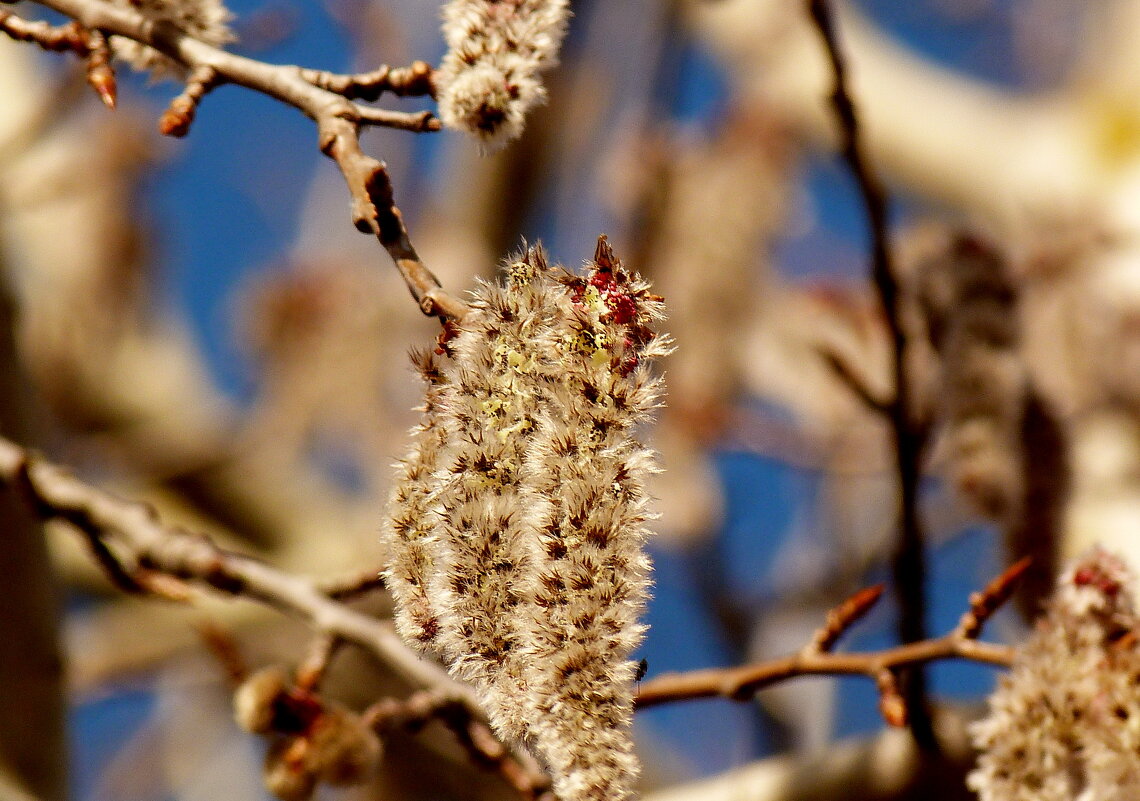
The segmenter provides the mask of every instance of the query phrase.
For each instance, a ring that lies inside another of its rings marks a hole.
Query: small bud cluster
[[[521,134],[526,116],[532,108],[544,102],[547,93],[537,74],[555,63],[569,14],[569,0],[451,0],[443,10],[443,30],[448,49],[436,77],[440,117],[445,125],[476,136],[485,152],[497,150]]]
[[[1097,548],[1067,570],[1034,633],[990,700],[990,716],[971,727],[975,746],[982,752],[977,765],[967,782],[983,801],[1118,801],[1140,797],[1140,649],[1136,639],[1138,619],[1131,597],[1133,577],[1119,558]]]
[[[479,689],[492,724],[503,737],[530,744],[551,769],[556,794],[564,801],[628,798],[638,771],[630,734],[635,664],[628,658],[644,632],[637,618],[647,596],[649,564],[642,547],[648,535],[644,481],[654,469],[652,454],[635,439],[634,430],[658,404],[661,383],[650,374],[650,361],[668,350],[668,342],[648,327],[662,317],[661,301],[641,281],[625,272],[602,237],[585,279],[548,267],[540,250],[532,249],[508,266],[505,285],[485,285],[475,292],[470,311],[441,348],[446,358],[420,360],[429,385],[424,420],[414,431],[415,445],[402,464],[384,532],[391,558],[385,575],[397,604],[397,628],[411,643],[440,652],[454,673]]]
[[[219,47],[233,41],[235,37],[227,25],[232,15],[220,0],[112,0],[114,4],[132,8],[154,23],[169,25],[197,40],[209,45]],[[183,73],[181,66],[153,48],[121,37],[111,37],[111,45],[115,56],[127,62],[138,71],[151,73],[154,78],[177,77]]]
[[[363,717],[339,705],[324,701],[310,692],[291,684],[283,670],[272,667],[256,672],[241,684],[234,696],[235,719],[244,730],[271,738],[263,773],[267,788],[281,801],[308,801],[319,782],[340,785],[359,784],[374,770],[380,759],[382,748],[378,737]]]

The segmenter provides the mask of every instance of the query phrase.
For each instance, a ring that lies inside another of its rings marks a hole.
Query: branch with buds
[[[414,686],[448,699],[447,720],[459,720],[458,706],[464,708],[461,743],[474,742],[487,754],[477,762],[494,768],[528,799],[540,794],[547,783],[542,771],[526,754],[517,755],[496,740],[470,688],[450,679],[441,668],[416,656],[385,623],[356,611],[335,598],[351,597],[377,584],[358,577],[324,586],[214,545],[206,536],[163,525],[149,506],[124,500],[82,482],[62,468],[38,458],[13,443],[0,438],[0,486],[10,486],[20,491],[42,519],[66,522],[83,533],[101,567],[121,590],[179,601],[191,600],[198,586],[264,604],[308,623],[320,636],[294,681],[298,692],[312,692],[339,643],[349,642],[366,650]],[[223,660],[235,678],[244,672],[234,659]],[[314,768],[317,777],[328,777]]]
[[[358,230],[375,235],[390,255],[423,313],[443,318],[463,316],[464,303],[447,293],[417,254],[396,203],[385,163],[363,153],[358,136],[362,127],[391,127],[416,132],[437,131],[440,121],[429,111],[409,113],[376,108],[355,102],[353,98],[371,99],[386,91],[404,95],[431,93],[431,68],[419,61],[406,68],[384,68],[358,76],[344,76],[287,65],[274,65],[232,54],[163,20],[156,21],[135,6],[88,0],[44,0],[41,5],[71,18],[75,22],[59,27],[23,20],[11,12],[0,12],[0,31],[18,40],[35,42],[48,49],[70,51],[87,60],[89,77],[109,106],[114,102],[114,78],[107,61],[105,36],[137,45],[148,68],[159,66],[168,74],[176,70],[186,73],[185,90],[174,99],[158,123],[161,133],[181,137],[188,132],[200,103],[209,92],[227,83],[242,86],[298,109],[317,124],[320,150],[336,162],[346,180],[352,199],[352,219]],[[229,32],[215,38],[225,42]]]
[[[786,657],[745,666],[664,675],[644,683],[637,696],[638,709],[666,703],[701,698],[720,697],[736,700],[747,700],[764,687],[792,678],[811,675],[859,675],[875,681],[880,693],[880,709],[889,724],[899,726],[906,724],[910,711],[898,686],[896,674],[901,669],[944,659],[961,659],[998,666],[1008,666],[1013,663],[1014,651],[1012,647],[977,641],[983,624],[1012,595],[1017,582],[1030,564],[1025,558],[994,579],[981,591],[971,595],[968,609],[954,630],[939,638],[909,643],[881,651],[858,653],[831,653],[832,649],[842,634],[869,612],[882,595],[883,585],[877,585],[860,591],[830,612],[825,623],[802,650]]]
[[[927,432],[918,415],[913,388],[907,374],[907,336],[903,324],[903,302],[897,267],[888,234],[888,204],[881,182],[863,151],[861,127],[848,81],[847,64],[838,41],[834,17],[828,0],[807,0],[808,13],[821,38],[835,83],[829,100],[838,122],[840,153],[854,176],[867,217],[871,241],[871,274],[892,342],[891,368],[893,384],[891,398],[881,400],[867,391],[840,362],[832,362],[840,376],[848,379],[859,396],[888,419],[893,433],[899,489],[899,537],[892,566],[900,612],[899,634],[904,643],[924,640],[926,615],[924,533],[918,510],[918,491]],[[920,667],[903,675],[903,691],[914,712],[910,727],[921,746],[933,748],[935,743],[932,722],[925,710],[925,677]]]

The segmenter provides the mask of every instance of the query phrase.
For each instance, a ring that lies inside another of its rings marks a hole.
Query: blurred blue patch
[[[69,731],[72,745],[71,797],[79,801],[92,798],[102,772],[140,726],[154,714],[155,700],[153,693],[147,690],[118,687],[108,689],[107,694],[96,698],[83,700],[70,709]]]

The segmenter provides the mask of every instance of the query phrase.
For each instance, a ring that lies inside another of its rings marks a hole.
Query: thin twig
[[[826,623],[799,652],[780,658],[743,666],[707,669],[659,676],[641,685],[636,702],[639,709],[661,704],[700,698],[721,697],[736,700],[747,700],[764,687],[793,678],[812,675],[858,675],[874,680],[881,693],[881,708],[888,721],[896,725],[909,719],[913,712],[908,699],[899,693],[894,679],[900,670],[940,660],[959,659],[1005,667],[1012,665],[1015,649],[1009,646],[980,642],[976,638],[983,624],[1009,596],[1014,583],[1024,573],[1025,564],[1018,563],[989,584],[982,592],[971,596],[969,613],[955,629],[942,637],[904,644],[885,650],[857,653],[832,653],[828,650],[845,630],[868,611],[881,594],[881,586],[862,590],[830,612]]]
[[[847,357],[830,348],[821,348],[820,354],[826,366],[830,368],[837,378],[844,383],[869,410],[885,415],[890,415],[891,399],[883,397],[871,388],[866,376],[860,372],[852,365]]]
[[[360,82],[361,76],[343,78],[287,65],[274,65],[233,54],[206,44],[166,25],[155,25],[135,8],[93,0],[37,0],[38,3],[73,19],[86,30],[124,37],[159,51],[187,69],[193,75],[212,69],[211,87],[227,83],[243,86],[296,108],[317,123],[321,151],[335,160],[344,174],[352,197],[353,221],[358,229],[375,235],[388,252],[424,313],[445,318],[462,316],[467,306],[446,292],[415,251],[394,198],[384,163],[363,154],[358,140],[361,126],[382,125],[416,131],[439,130],[439,121],[429,112],[402,112],[373,109],[354,102],[347,96]],[[429,78],[413,65],[406,74],[389,70],[401,79],[390,87],[416,88]],[[171,125],[171,134],[182,130],[179,125]],[[342,95],[321,84],[346,91]]]
[[[320,70],[302,69],[301,74],[304,79],[315,86],[351,99],[376,100],[385,92],[401,96],[418,96],[434,94],[433,70],[425,61],[414,61],[407,67],[392,67],[386,64],[371,72],[352,75],[340,75]]]
[[[167,136],[182,137],[187,134],[194,119],[199,105],[205,96],[220,84],[217,72],[212,67],[206,66],[195,69],[188,75],[183,92],[173,99],[159,121],[158,126],[160,133]]]
[[[321,592],[331,598],[341,601],[352,599],[383,588],[385,584],[380,569],[376,568],[347,577],[323,581],[317,585]]]
[[[345,644],[345,640],[338,636],[327,634],[320,634],[312,643],[306,655],[295,671],[296,686],[307,692],[316,692],[325,676],[337,652]]]
[[[550,786],[545,776],[537,774],[513,755],[496,739],[479,719],[472,716],[469,708],[456,699],[434,691],[422,691],[402,700],[384,698],[365,711],[364,717],[382,734],[395,728],[416,732],[431,721],[439,721],[451,731],[472,762],[496,773],[525,799],[537,801],[547,794]]]
[[[926,637],[926,616],[924,536],[918,512],[918,487],[926,433],[914,418],[912,392],[906,373],[906,336],[903,326],[902,301],[897,272],[889,242],[886,197],[877,176],[862,152],[858,119],[848,83],[846,64],[837,39],[835,23],[828,0],[808,0],[810,17],[822,37],[835,82],[830,100],[839,122],[841,151],[857,182],[870,227],[872,251],[872,276],[891,337],[894,392],[887,409],[895,441],[896,465],[900,489],[899,504],[900,534],[893,560],[893,578],[900,611],[899,634],[903,643],[918,642]],[[910,727],[920,746],[929,749],[936,747],[933,725],[926,708],[926,681],[920,665],[900,675],[903,694],[911,711]]]
[[[232,690],[238,687],[250,676],[250,670],[238,642],[232,633],[211,620],[205,620],[196,626],[197,631],[208,651],[213,654],[225,673],[227,681]]]
[[[116,80],[110,61],[110,51],[105,37],[100,31],[90,31],[75,21],[57,27],[42,21],[28,21],[9,11],[0,10],[0,31],[16,41],[33,42],[46,50],[58,52],[70,51],[85,61],[87,81],[109,108],[114,109],[116,104]]]

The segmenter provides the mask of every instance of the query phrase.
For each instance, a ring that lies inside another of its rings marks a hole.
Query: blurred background
[[[542,240],[553,260],[577,268],[601,234],[667,298],[677,351],[666,363],[670,400],[651,436],[667,471],[659,478],[655,589],[643,651],[649,675],[776,656],[801,647],[831,607],[862,586],[888,580],[897,524],[889,426],[850,386],[889,392],[889,339],[870,283],[866,218],[848,168],[836,157],[821,44],[801,4],[770,0],[577,1],[560,68],[546,74],[549,98],[518,142],[487,158],[463,135],[367,131],[364,149],[387,162],[413,241],[448,290],[459,293],[526,241]],[[151,500],[164,516],[290,571],[332,577],[383,564],[376,534],[391,475],[421,391],[406,354],[435,337],[377,243],[352,229],[344,180],[317,148],[314,126],[295,111],[235,86],[208,95],[186,140],[162,140],[155,121],[178,87],[122,73],[116,112],[100,107],[73,61],[0,39],[0,403],[0,430],[122,495]],[[1039,572],[1019,604],[1032,612],[1054,564],[1099,539],[1133,551],[1140,494],[1140,265],[1136,258],[1140,189],[1139,4],[1132,0],[865,0],[836,4],[870,156],[886,181],[907,306],[908,364],[930,433],[921,501],[928,551],[929,632],[949,631],[975,591],[1020,553],[1037,553]],[[16,509],[0,509],[9,517],[12,603],[3,626],[28,628],[0,656],[0,685],[27,691],[29,711],[0,722],[0,733],[44,773],[41,796],[87,800],[261,799],[261,745],[232,724],[224,669],[201,641],[203,625],[230,632],[250,666],[297,663],[307,642],[301,628],[249,603],[200,602],[189,608],[123,597],[109,588],[72,532],[50,529],[45,539]],[[877,691],[863,679],[786,682],[746,704],[702,700],[639,713],[636,728],[650,790],[714,775],[775,754],[821,755],[835,740],[878,732]],[[239,54],[347,73],[442,56],[437,5],[420,0],[232,0]],[[495,798],[510,792],[470,766],[442,733],[391,742],[378,789],[320,790],[321,798]],[[977,287],[959,282],[939,307],[938,271],[961,262],[963,234],[985,254],[1011,335],[984,343],[988,367],[970,368],[970,314]],[[991,668],[939,663],[929,672],[936,701],[972,714],[995,680]],[[334,664],[335,693],[356,706],[400,688],[382,667],[347,653]],[[843,643],[866,650],[894,644],[897,613],[889,596]],[[29,678],[32,648],[50,656],[57,626],[67,667],[65,697]],[[990,623],[989,637],[1015,641],[1025,622],[1012,608]],[[431,101],[384,99],[385,105],[418,110]],[[66,703],[66,739],[49,720]],[[389,610],[379,595],[360,604],[379,615]]]

